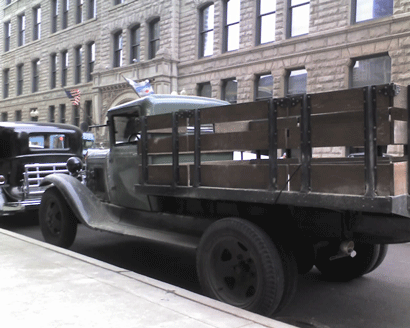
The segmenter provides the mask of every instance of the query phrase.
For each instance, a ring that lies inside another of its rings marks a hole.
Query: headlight
[[[6,182],[6,180],[5,176],[1,175],[0,176],[0,185],[4,185]]]

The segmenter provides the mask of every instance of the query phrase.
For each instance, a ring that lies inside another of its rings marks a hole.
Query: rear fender
[[[92,228],[98,220],[100,218],[107,216],[107,210],[100,200],[83,184],[77,179],[72,176],[64,174],[51,174],[42,179],[41,185],[52,184],[59,190],[78,219],[80,221],[84,224]]]

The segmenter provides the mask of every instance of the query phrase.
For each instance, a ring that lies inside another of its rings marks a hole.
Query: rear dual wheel
[[[297,275],[297,265],[292,253],[287,251],[283,246],[277,247],[261,228],[248,221],[237,218],[226,218],[215,222],[207,229],[201,239],[197,252],[197,271],[199,280],[204,293],[208,296],[235,306],[264,315],[270,315],[280,310],[289,303],[296,289]]]

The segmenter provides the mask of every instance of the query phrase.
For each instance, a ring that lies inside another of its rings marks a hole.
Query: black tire
[[[56,187],[50,187],[43,194],[39,210],[39,222],[43,236],[46,242],[59,247],[68,248],[73,244],[77,230],[77,220],[75,216],[64,198]]]
[[[370,244],[355,242],[355,250],[357,254],[353,258],[349,256],[334,260],[330,260],[329,258],[337,253],[337,247],[328,247],[319,251],[316,260],[315,265],[327,280],[336,281],[348,281],[359,277],[369,272],[375,265],[379,257],[380,251],[380,245],[376,244]]]
[[[199,281],[205,295],[221,301],[250,311],[269,316],[277,310],[282,300],[285,287],[285,276],[283,263],[279,252],[267,234],[257,226],[245,220],[236,218],[226,218],[215,222],[204,232],[197,250],[197,272]]]
[[[369,269],[366,273],[366,274],[371,272],[378,268],[384,260],[387,254],[388,249],[388,245],[384,244],[380,244],[380,251],[377,259],[375,264],[370,268]]]

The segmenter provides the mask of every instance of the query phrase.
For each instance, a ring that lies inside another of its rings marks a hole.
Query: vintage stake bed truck
[[[52,174],[44,179],[50,186],[43,195],[40,210],[40,224],[45,241],[67,248],[74,242],[78,221],[91,228],[169,243],[174,243],[196,248],[198,278],[205,294],[221,301],[265,315],[270,315],[283,309],[290,301],[296,289],[298,274],[309,271],[315,265],[327,279],[347,280],[359,277],[376,269],[386,256],[387,244],[410,242],[410,208],[407,146],[409,142],[408,113],[409,108],[408,89],[389,84],[385,85],[298,96],[231,105],[225,102],[205,98],[152,95],[108,110],[108,127],[110,135],[110,149],[93,151],[87,156],[85,178],[79,179],[82,163],[73,157],[66,163],[72,175]],[[315,158],[316,147],[363,147],[359,156]],[[403,149],[403,155],[393,156],[384,154],[387,145]],[[237,154],[254,154],[254,158],[246,160]]]

